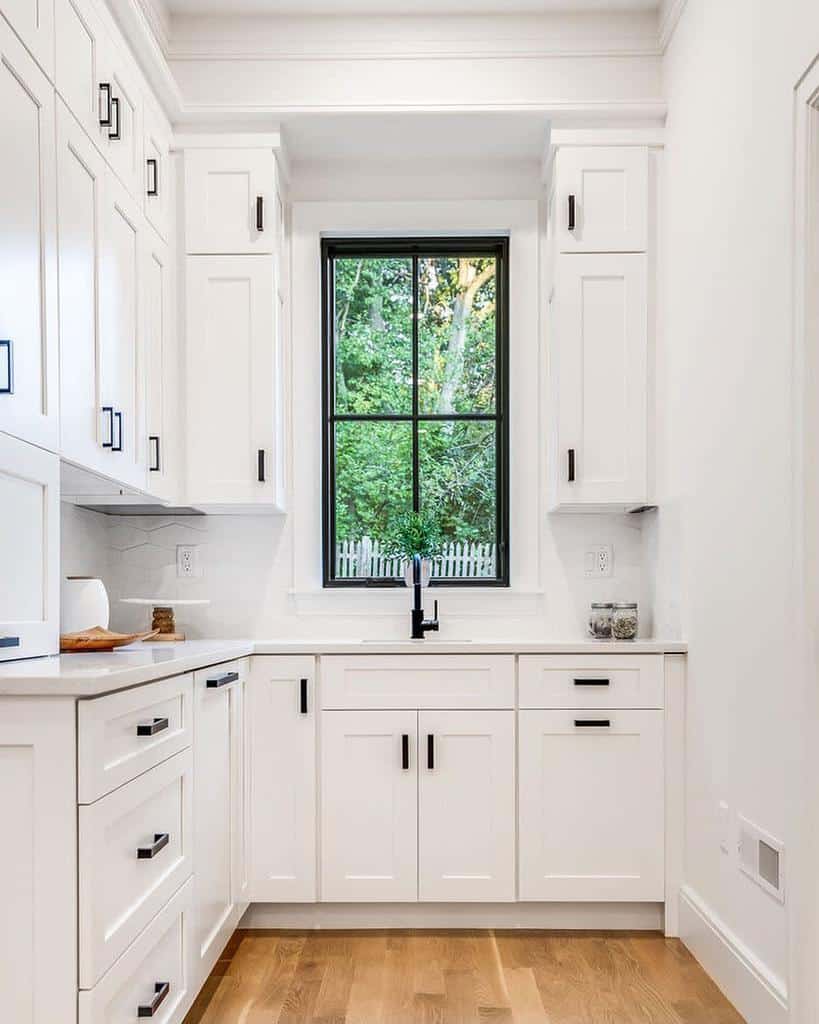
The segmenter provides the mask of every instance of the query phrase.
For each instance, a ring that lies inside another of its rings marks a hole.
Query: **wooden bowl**
[[[158,635],[158,630],[143,633],[129,634],[120,634],[97,626],[80,632],[61,635],[60,640],[60,649],[62,653],[93,652],[108,652],[118,647],[126,646],[140,640],[150,639]]]

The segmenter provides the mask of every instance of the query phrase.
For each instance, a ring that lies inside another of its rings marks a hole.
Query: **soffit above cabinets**
[[[372,0],[165,0],[167,8],[174,14],[200,15],[215,14],[310,15],[378,15],[519,14],[642,11],[656,11],[661,4],[658,0],[563,0],[467,0]]]

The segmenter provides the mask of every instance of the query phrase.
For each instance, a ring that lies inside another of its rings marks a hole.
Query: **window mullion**
[[[418,338],[419,322],[419,257],[413,254],[412,269],[413,267],[412,296],[413,309],[412,320],[412,457],[413,462],[412,471],[413,511],[420,511],[419,449],[419,425],[418,421],[419,409],[419,342]]]

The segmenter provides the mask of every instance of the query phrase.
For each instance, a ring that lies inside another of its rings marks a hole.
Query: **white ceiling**
[[[507,163],[540,163],[546,142],[547,122],[543,115],[526,113],[489,113],[440,113],[373,115],[367,114],[304,116],[285,121],[282,126],[288,159],[294,164],[348,163],[362,167],[394,163],[438,167],[455,162],[458,166]]]
[[[660,0],[164,0],[171,13],[192,15],[213,14],[321,15],[506,14],[565,12],[652,11],[659,7]]]

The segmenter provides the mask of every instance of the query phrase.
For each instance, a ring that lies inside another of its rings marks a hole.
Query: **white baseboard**
[[[331,929],[452,928],[513,929],[522,928],[568,930],[636,930],[659,931],[663,926],[663,905],[658,903],[346,903],[289,904],[252,903],[240,923],[241,928]]]
[[[784,981],[772,972],[759,959],[690,887],[684,886],[680,893],[680,938],[749,1024],[787,1024],[788,1018],[787,990]]]

